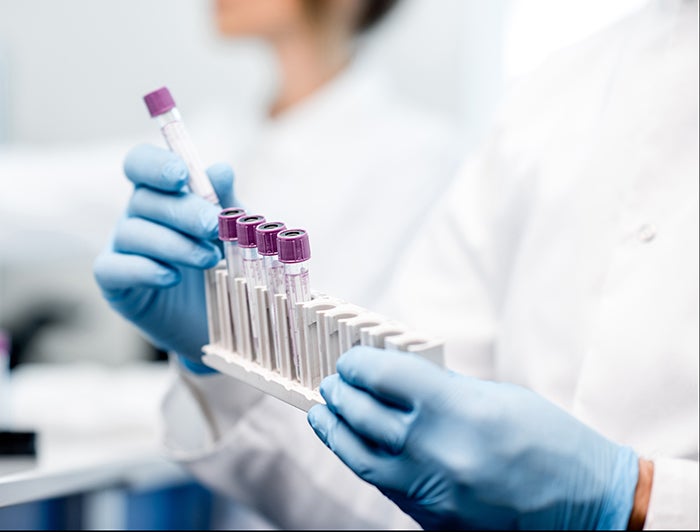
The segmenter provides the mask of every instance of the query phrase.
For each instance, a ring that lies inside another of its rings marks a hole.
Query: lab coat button
[[[655,237],[657,233],[656,229],[653,225],[649,224],[644,224],[639,228],[638,233],[638,237],[641,242],[646,243],[652,241]]]

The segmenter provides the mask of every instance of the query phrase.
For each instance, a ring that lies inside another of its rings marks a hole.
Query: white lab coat
[[[612,440],[629,446],[656,463],[646,528],[698,528],[698,27],[696,2],[671,2],[653,6],[556,60],[525,86],[517,88],[514,100],[504,110],[504,121],[482,156],[465,167],[433,218],[402,262],[407,265],[392,288],[393,303],[403,310],[405,320],[447,338],[447,365],[460,372],[527,386],[558,404]]]
[[[389,300],[396,315],[416,327],[443,335],[447,339],[447,365],[465,373],[519,383],[544,395],[612,439],[655,461],[655,475],[646,527],[698,527],[698,135],[697,4],[672,4],[649,10],[567,52],[518,89],[503,114],[504,119],[483,155],[465,166],[431,223],[426,223],[416,243],[402,260]],[[376,491],[353,479],[311,435],[300,412],[250,392],[246,401],[225,377],[185,377],[165,405],[166,416],[176,418],[176,401],[200,409],[198,431],[170,424],[169,447],[210,483],[258,507],[282,527],[388,527],[412,525]]]
[[[351,68],[312,97],[277,118],[257,125],[239,116],[248,138],[240,139],[236,133],[218,132],[211,136],[235,139],[233,164],[236,174],[236,194],[246,210],[308,231],[311,243],[311,278],[313,288],[372,309],[401,252],[427,212],[456,173],[461,150],[456,150],[454,130],[444,121],[406,101],[375,68],[358,60]],[[258,510],[274,526],[285,528],[351,528],[414,527],[418,526],[375,489],[361,481],[324,447],[309,428],[304,413],[271,397],[267,397],[226,376],[197,377],[181,372],[163,406],[168,454],[185,465],[206,484]],[[213,147],[217,139],[207,140],[197,125],[198,145]],[[217,156],[205,154],[207,161]]]

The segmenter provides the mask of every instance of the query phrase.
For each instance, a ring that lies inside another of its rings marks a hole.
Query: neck
[[[338,35],[322,35],[310,31],[298,32],[275,39],[272,43],[279,63],[281,78],[279,91],[269,111],[271,116],[276,116],[308,97],[321,87],[331,80],[345,68],[350,60],[352,53],[351,39]]]

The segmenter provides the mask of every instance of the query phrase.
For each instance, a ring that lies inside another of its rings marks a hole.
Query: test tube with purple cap
[[[292,353],[296,375],[301,383],[300,366],[301,339],[300,330],[301,325],[298,321],[297,314],[295,310],[298,303],[306,302],[312,299],[309,277],[310,247],[308,233],[302,229],[288,229],[278,234],[278,251],[279,261],[284,264],[285,287],[292,340]]]
[[[218,218],[219,238],[223,243],[224,254],[231,283],[236,277],[240,277],[244,275],[242,259],[238,243],[237,227],[236,223],[238,219],[242,217],[246,214],[244,209],[240,208],[228,208],[221,211]]]
[[[270,315],[272,331],[276,330],[278,320],[274,298],[276,294],[285,294],[284,265],[279,261],[277,237],[280,232],[287,228],[283,222],[266,222],[257,226],[256,233],[258,252],[262,257],[265,282],[270,302]],[[281,371],[282,365],[282,349],[280,344],[281,340],[278,334],[274,334],[275,368]]]
[[[253,340],[253,354],[255,359],[261,356],[260,338],[261,334],[258,316],[260,309],[257,308],[255,292],[255,287],[265,285],[265,281],[262,257],[258,252],[257,246],[256,227],[266,221],[263,215],[245,215],[236,220],[237,237],[243,265],[243,273],[246,280],[246,289],[250,311],[251,321],[251,329]]]
[[[187,167],[189,176],[188,185],[192,192],[202,197],[216,206],[220,205],[217,195],[206,173],[198,153],[185,127],[172,95],[166,87],[162,87],[147,94],[143,98],[151,117],[156,119],[169,149],[182,158]],[[215,300],[216,268],[204,271],[207,307],[209,338],[209,342],[218,342],[220,333],[215,322],[211,317],[215,314],[214,309],[216,305]]]

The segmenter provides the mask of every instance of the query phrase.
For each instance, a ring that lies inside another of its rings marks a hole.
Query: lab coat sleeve
[[[307,423],[305,413],[227,376],[221,375],[194,375],[177,366],[175,380],[162,405],[165,424],[164,444],[167,455],[184,466],[205,485],[255,510],[276,526],[287,529],[315,529],[418,528],[417,524],[372,486],[361,480],[321,443]]]
[[[644,528],[650,530],[665,529],[669,530],[698,529],[700,525],[699,514],[699,470],[697,461],[665,458],[654,460],[654,475],[646,522]]]

